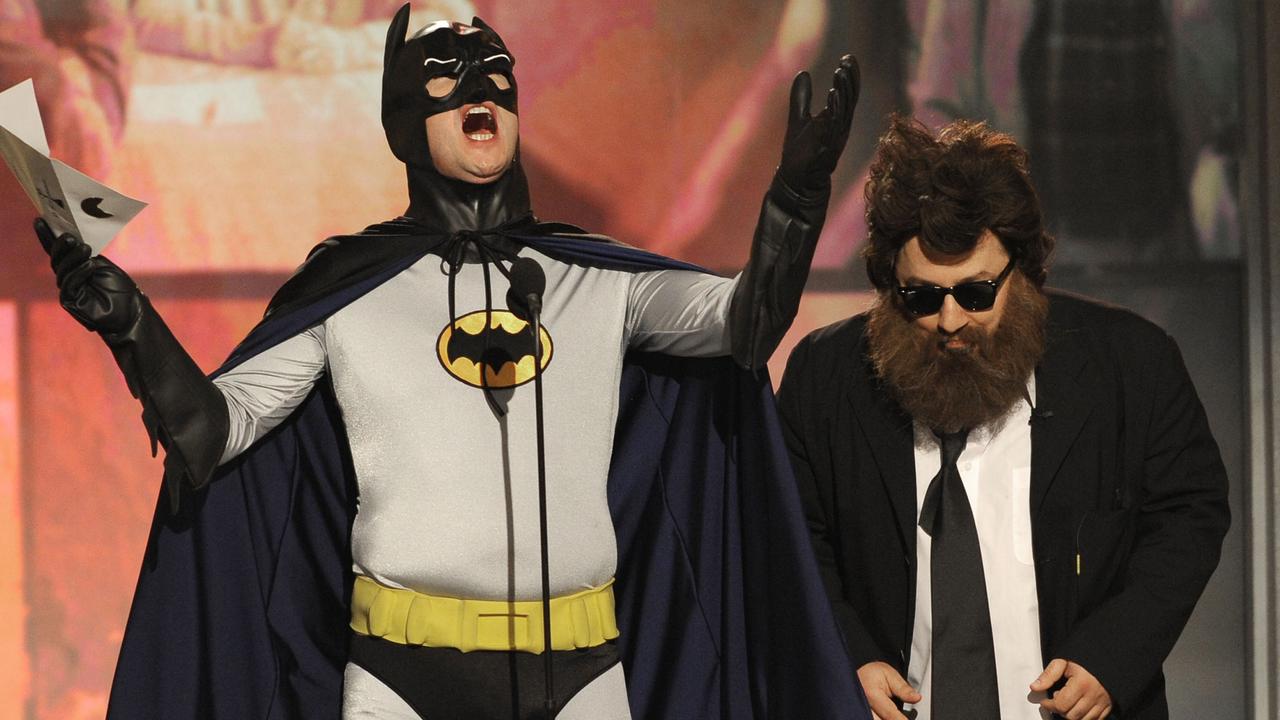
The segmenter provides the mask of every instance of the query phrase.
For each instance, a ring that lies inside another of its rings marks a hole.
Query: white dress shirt
[[[1031,405],[1021,400],[1002,419],[972,430],[957,464],[974,516],[979,539],[993,635],[1001,720],[1048,720],[1037,704],[1045,694],[1030,692],[1029,685],[1043,671],[1030,516]],[[917,720],[929,720],[932,672],[931,537],[916,525],[917,584],[911,654],[906,680],[924,696],[922,702],[914,707]],[[941,467],[939,444],[930,429],[915,425],[915,454],[917,518],[928,486]],[[1028,382],[1028,395],[1035,402],[1034,376]]]

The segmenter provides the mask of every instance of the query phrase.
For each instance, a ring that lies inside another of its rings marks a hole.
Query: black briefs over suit
[[[1043,659],[1070,659],[1095,675],[1113,698],[1115,718],[1168,718],[1162,667],[1218,561],[1222,540],[1229,525],[1226,473],[1202,408],[1173,339],[1153,324],[1127,311],[1056,292],[1050,294],[1046,353],[1036,371],[1037,402],[1032,419],[1031,519]],[[878,660],[894,665],[905,678],[912,640],[916,567],[916,499],[912,423],[874,376],[868,358],[865,314],[813,332],[794,349],[778,392],[781,415],[819,563],[855,666]]]

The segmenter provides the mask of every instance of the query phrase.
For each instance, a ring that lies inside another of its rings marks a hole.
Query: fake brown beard
[[[993,334],[969,325],[957,334],[970,345],[965,351],[948,350],[943,345],[950,336],[926,332],[898,305],[891,294],[881,293],[869,316],[868,331],[871,358],[875,372],[886,383],[893,397],[914,420],[941,433],[975,428],[1004,416],[1025,393],[1026,383],[1043,354],[1048,302],[1043,292],[1015,272],[1003,288],[1009,293],[999,322]]]

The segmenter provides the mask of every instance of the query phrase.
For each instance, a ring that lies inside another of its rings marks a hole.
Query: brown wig
[[[1044,284],[1055,239],[1044,230],[1038,197],[1029,177],[1027,153],[1007,134],[995,131],[983,122],[955,121],[942,128],[936,137],[919,121],[894,115],[889,129],[880,139],[865,188],[866,214],[869,239],[864,254],[869,279],[880,291],[896,287],[894,264],[900,249],[916,235],[925,249],[950,256],[971,251],[987,228],[997,236],[1024,276],[1039,287]]]

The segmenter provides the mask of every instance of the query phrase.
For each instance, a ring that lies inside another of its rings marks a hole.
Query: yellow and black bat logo
[[[441,331],[437,341],[437,355],[444,369],[456,379],[473,387],[498,389],[515,387],[531,381],[534,376],[534,346],[531,325],[507,310],[494,309],[489,314],[490,320],[486,328],[486,312],[482,310],[469,313],[454,320]],[[541,327],[542,371],[546,370],[551,360],[553,348],[552,339],[546,328]]]

